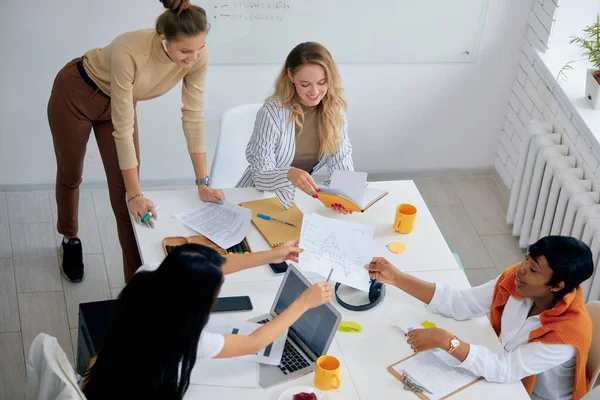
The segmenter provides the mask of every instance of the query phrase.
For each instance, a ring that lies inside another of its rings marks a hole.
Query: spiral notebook
[[[291,240],[299,240],[303,218],[303,214],[295,203],[287,211],[276,197],[247,202],[240,203],[240,206],[250,209],[252,213],[251,219],[253,224],[272,248]],[[295,225],[295,227],[257,217],[257,213],[265,214],[277,219],[285,221]]]

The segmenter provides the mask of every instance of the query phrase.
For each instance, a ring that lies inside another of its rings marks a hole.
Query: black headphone
[[[342,301],[338,295],[338,289],[341,285],[340,282],[336,283],[334,291],[337,302],[343,307],[349,310],[354,311],[364,311],[369,310],[373,308],[377,305],[384,299],[386,291],[386,287],[384,283],[373,278],[372,277],[370,281],[369,292],[368,296],[369,298],[369,303],[361,305],[352,305]]]

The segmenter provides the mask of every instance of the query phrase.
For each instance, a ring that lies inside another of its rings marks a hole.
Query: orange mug
[[[396,211],[394,223],[394,230],[399,233],[407,234],[411,233],[414,227],[417,213],[417,208],[410,204],[401,204],[397,206]]]
[[[329,355],[323,355],[317,359],[315,371],[314,386],[319,389],[325,391],[339,388],[341,381],[339,374],[340,364],[338,359]]]

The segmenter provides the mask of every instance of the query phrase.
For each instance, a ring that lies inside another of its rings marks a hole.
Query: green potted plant
[[[593,109],[600,109],[600,14],[598,14],[595,23],[583,29],[584,35],[581,37],[572,36],[570,43],[579,45],[584,50],[581,57],[587,58],[593,66],[593,68],[588,69],[586,75],[586,91],[585,96],[591,104]]]

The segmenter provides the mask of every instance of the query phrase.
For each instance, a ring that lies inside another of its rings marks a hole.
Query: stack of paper
[[[251,363],[229,358],[223,358],[221,359],[197,359],[191,373],[190,380],[190,384],[232,387],[253,388],[258,387],[259,364],[255,363]]]
[[[208,204],[204,207],[175,215],[175,218],[180,221],[189,228],[203,235],[223,249],[227,249],[240,243],[247,235],[251,228],[251,210],[226,202],[221,205],[213,203]]]

